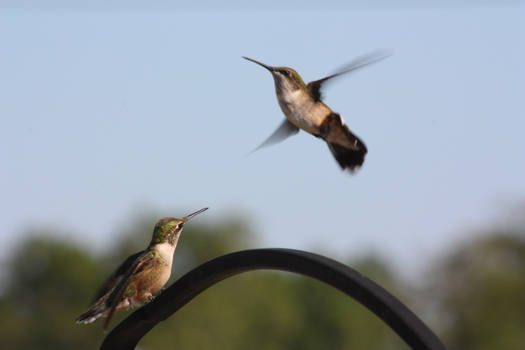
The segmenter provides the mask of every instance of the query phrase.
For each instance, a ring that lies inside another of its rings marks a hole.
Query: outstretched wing
[[[131,265],[115,288],[108,297],[106,304],[109,308],[109,311],[104,326],[104,330],[107,330],[108,326],[113,315],[126,290],[132,276],[138,273],[143,273],[147,274],[150,271],[154,270],[158,261],[155,257],[155,253],[150,251],[144,251]]]
[[[307,89],[315,101],[321,100],[322,96],[321,92],[322,84],[331,79],[338,76],[351,72],[369,65],[380,61],[392,55],[385,51],[377,51],[360,57],[352,61],[337,71],[336,73],[315,81],[313,81],[307,84]]]
[[[286,118],[277,129],[260,145],[251,152],[252,153],[262,148],[282,141],[292,135],[296,134],[300,129],[287,120]]]

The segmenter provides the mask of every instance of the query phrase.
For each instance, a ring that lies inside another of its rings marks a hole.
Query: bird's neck
[[[306,90],[307,89],[299,88],[297,89],[286,89],[276,90],[277,95],[279,102],[284,103],[290,104],[294,104],[315,103],[311,97]]]
[[[167,242],[155,244],[150,247],[150,249],[156,251],[162,258],[165,261],[170,265],[173,258],[173,257],[177,242],[175,240],[175,244],[171,244]]]

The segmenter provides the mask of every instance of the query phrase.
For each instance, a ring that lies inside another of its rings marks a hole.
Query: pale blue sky
[[[0,135],[1,245],[4,252],[20,239],[20,233],[29,227],[65,226],[85,235],[79,239],[91,248],[113,243],[120,224],[143,205],[156,207],[161,215],[179,216],[204,206],[212,208],[200,219],[210,222],[226,214],[239,212],[253,220],[261,239],[260,246],[288,247],[315,250],[317,243],[345,258],[373,250],[387,254],[399,264],[414,265],[463,240],[468,228],[480,227],[502,214],[513,202],[525,198],[525,34],[525,5],[517,2],[502,8],[473,6],[384,9],[379,6],[341,11],[228,11],[217,12],[93,11],[42,11],[0,10]],[[270,73],[240,57],[246,55],[272,65],[292,66],[308,81],[323,77],[349,60],[379,48],[391,49],[394,54],[389,59],[337,81],[326,89],[326,101],[367,144],[369,152],[363,168],[354,176],[341,172],[323,142],[304,133],[245,158],[245,154],[267,137],[282,120]]]

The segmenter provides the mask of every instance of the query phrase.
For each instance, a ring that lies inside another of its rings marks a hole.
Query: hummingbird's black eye
[[[286,76],[290,76],[290,72],[286,70],[282,70],[281,73]]]
[[[183,228],[183,223],[181,223],[177,225],[176,229],[179,230]]]

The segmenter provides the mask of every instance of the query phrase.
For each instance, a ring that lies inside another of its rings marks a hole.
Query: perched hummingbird
[[[195,216],[203,212],[209,208],[203,208],[182,218],[176,218],[168,217],[160,219],[155,226],[150,244],[146,249],[128,257],[107,280],[97,294],[96,300],[90,308],[76,319],[76,323],[88,324],[100,317],[107,317],[104,326],[105,331],[114,312],[124,310],[132,306],[138,306],[151,301],[166,283],[171,275],[172,261],[174,252],[185,223]]]
[[[348,64],[336,73],[315,81],[305,84],[302,79],[296,71],[287,67],[272,67],[250,58],[242,56],[247,60],[258,64],[270,71],[274,79],[277,97],[280,107],[286,118],[275,132],[258,147],[254,151],[266,146],[279,142],[296,133],[301,129],[326,141],[331,152],[343,170],[347,168],[352,172],[363,164],[367,149],[364,143],[351,132],[340,115],[334,112],[322,102],[321,88],[323,83],[342,74],[348,73],[365,66],[380,61],[389,55],[374,53],[359,58]]]

